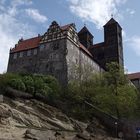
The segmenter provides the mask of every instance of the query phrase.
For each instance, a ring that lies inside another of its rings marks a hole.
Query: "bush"
[[[35,94],[42,94],[42,95],[47,97],[48,99],[52,100],[59,97],[60,92],[61,94],[60,89],[61,89],[59,84],[57,80],[52,76],[48,76],[39,74],[34,75],[20,74],[7,73],[5,74],[1,74],[0,77],[0,89],[3,94],[6,90],[6,89],[8,86],[18,90],[27,92],[35,96],[37,95]]]
[[[7,73],[5,74],[1,74],[0,77],[0,89],[3,94],[5,93],[7,87],[11,85],[11,80],[13,79],[17,79],[21,77],[17,74]]]
[[[22,79],[26,87],[26,92],[33,94],[34,94],[35,89],[34,86],[34,82],[31,76],[24,76]]]
[[[26,89],[25,85],[22,80],[18,78],[13,78],[15,79],[11,79],[9,83],[9,85],[13,88],[18,90],[25,91]]]

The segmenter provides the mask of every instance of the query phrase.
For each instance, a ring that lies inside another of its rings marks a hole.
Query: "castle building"
[[[118,23],[112,18],[104,25],[104,42],[95,44],[93,42],[94,37],[85,26],[78,32],[76,30],[75,24],[70,24],[63,26],[58,25],[58,23],[54,21],[52,23],[44,34],[43,36],[39,35],[36,37],[25,40],[23,38],[18,41],[14,48],[10,49],[9,60],[7,72],[26,73],[34,73],[49,74],[55,76],[59,80],[61,84],[66,85],[68,81],[77,77],[82,78],[83,74],[87,72],[87,68],[90,68],[90,71],[95,72],[101,72],[107,69],[105,66],[107,62],[115,61],[119,63],[119,64],[123,66],[123,57],[122,34],[122,29]],[[77,76],[76,69],[79,70]]]

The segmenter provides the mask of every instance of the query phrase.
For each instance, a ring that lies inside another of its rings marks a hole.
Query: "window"
[[[44,43],[43,45],[42,43],[40,46],[40,51],[43,51],[45,47]]]
[[[33,54],[36,55],[37,53],[37,49],[34,49]]]
[[[13,58],[16,59],[17,57],[17,53],[14,53],[14,54]]]
[[[23,52],[20,52],[19,57],[23,57]]]
[[[28,50],[27,52],[27,56],[30,56],[31,54],[31,50]]]

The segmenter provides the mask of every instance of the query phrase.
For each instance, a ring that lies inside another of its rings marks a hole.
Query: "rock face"
[[[101,139],[108,140],[114,140],[113,138],[109,138],[107,134],[102,127],[98,127],[98,125],[93,125],[98,123],[96,121],[96,123],[89,124],[91,125],[81,122],[77,121],[71,118],[69,118],[59,110],[53,107],[38,101],[34,100],[13,100],[8,98],[4,98],[4,102],[0,102],[0,139],[7,140],[60,140],[103,140]]]

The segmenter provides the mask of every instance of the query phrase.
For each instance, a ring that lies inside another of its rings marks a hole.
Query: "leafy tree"
[[[100,107],[101,107],[106,110],[110,113],[112,112],[112,114],[116,115],[118,118],[130,116],[130,115],[132,116],[133,115],[132,111],[135,110],[136,106],[136,104],[137,94],[135,89],[130,83],[130,81],[129,81],[124,73],[123,68],[121,68],[116,62],[112,62],[109,64],[107,64],[107,70],[104,74],[104,85],[105,86],[101,87],[105,89],[105,91],[97,95],[98,100],[100,100]]]
[[[117,63],[113,62],[109,64],[107,64],[108,71],[101,73],[103,74],[91,73],[89,74],[88,78],[85,78],[78,81],[77,80],[69,82],[67,94],[66,92],[65,96],[67,104],[69,104],[73,103],[72,109],[70,105],[69,110],[70,111],[76,115],[74,116],[79,116],[75,114],[78,109],[77,114],[81,114],[81,118],[85,112],[87,116],[91,116],[89,115],[92,114],[92,109],[87,112],[88,111],[83,109],[85,108],[83,104],[85,100],[91,103],[95,106],[110,114],[118,117],[118,118],[122,117],[127,118],[135,117],[136,114],[135,111],[137,108],[137,92],[134,86],[133,87],[130,81],[129,81],[124,73],[123,68],[120,67]],[[81,107],[81,111],[80,113],[79,106]]]

